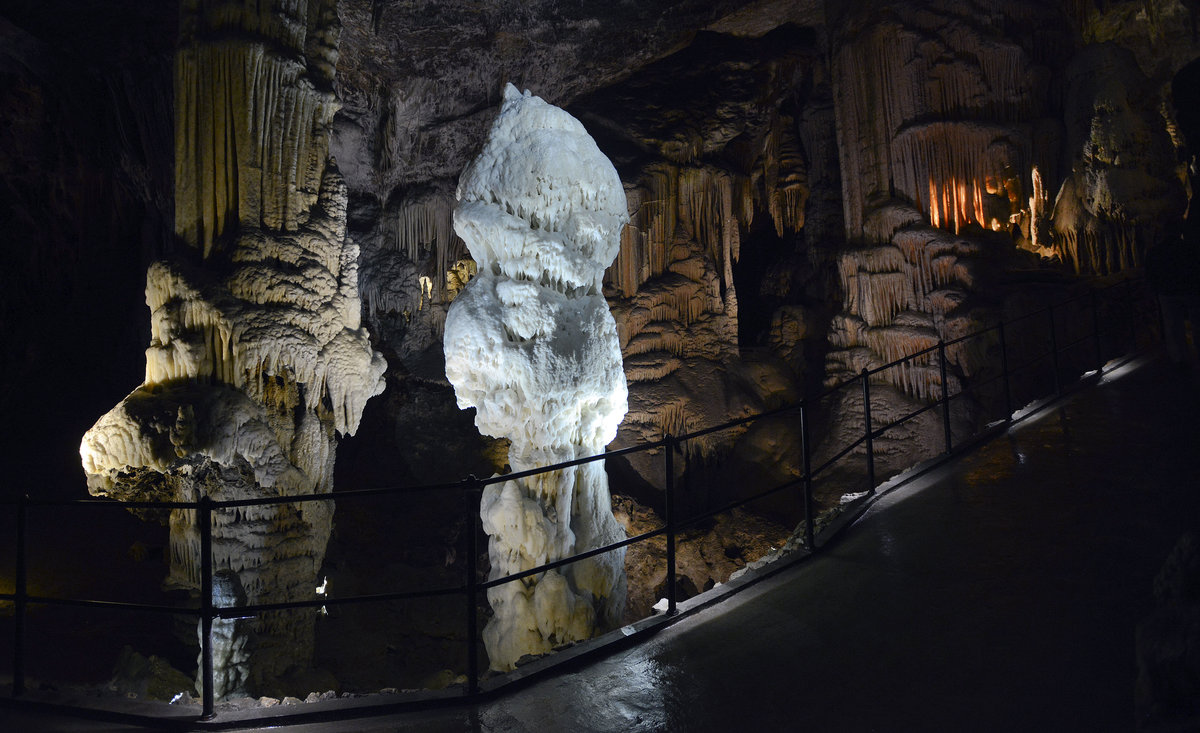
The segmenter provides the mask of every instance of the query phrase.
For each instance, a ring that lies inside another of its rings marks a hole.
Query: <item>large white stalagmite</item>
[[[602,275],[616,255],[627,212],[624,190],[615,170],[580,123],[565,112],[507,84],[502,107],[482,151],[460,177],[453,223],[478,264],[478,272],[450,307],[445,332],[446,372],[461,408],[476,407],[476,426],[487,435],[510,438],[509,466],[516,472],[600,453],[613,438],[627,408],[627,390],[615,324],[602,293]],[[618,540],[625,535],[613,516],[603,462],[488,486],[481,500],[481,518],[489,538],[490,578],[498,578]],[[547,653],[557,646],[587,638],[620,622],[625,600],[624,550],[618,550],[487,591],[494,614],[483,633],[492,668],[510,670],[523,655]]]
[[[192,253],[150,266],[145,290],[152,323],[144,382],[85,433],[80,450],[91,493],[126,500],[254,499],[331,492],[337,435],[355,432],[366,401],[383,390],[385,363],[361,325],[357,247],[346,239],[347,189],[327,154],[330,127],[337,104],[331,88],[337,31],[336,4],[328,0],[245,3],[236,0],[184,3],[176,68],[176,234]],[[332,521],[332,503],[257,505],[217,511],[212,515],[214,600],[225,603],[241,595],[251,604],[313,599]],[[216,696],[278,690],[281,677],[304,670],[312,656],[315,610],[303,609],[262,613],[252,620],[214,624]],[[195,510],[171,511],[168,587],[200,591],[201,535]]]

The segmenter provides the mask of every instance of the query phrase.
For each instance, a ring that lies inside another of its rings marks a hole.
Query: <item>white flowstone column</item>
[[[446,371],[462,408],[476,407],[476,425],[483,434],[511,439],[509,466],[516,472],[600,453],[613,438],[627,408],[627,391],[615,323],[602,294],[603,272],[616,255],[627,212],[623,187],[615,170],[577,119],[508,84],[500,113],[481,154],[461,175],[453,224],[478,263],[478,274],[452,303],[445,326]],[[489,486],[482,496],[481,515],[489,539],[490,578],[497,578],[622,539],[624,533],[612,515],[606,472],[601,461]],[[494,613],[483,634],[493,669],[510,670],[522,656],[544,654],[561,645],[584,639],[620,623],[625,599],[624,550],[619,550],[489,590],[488,597]]]

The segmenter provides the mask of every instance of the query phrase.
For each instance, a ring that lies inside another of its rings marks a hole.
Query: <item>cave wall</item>
[[[6,275],[0,291],[0,324],[6,345],[0,357],[0,408],[9,417],[0,429],[8,473],[0,497],[33,491],[59,497],[78,496],[77,443],[91,419],[140,378],[149,316],[144,305],[145,266],[171,249],[173,212],[172,57],[178,12],[158,13],[154,2],[121,2],[104,9],[79,2],[65,7],[15,0],[0,11],[0,255]],[[142,23],[128,24],[121,15],[143,17]]]
[[[1151,25],[1115,4],[978,2],[860,3],[761,2],[737,9],[679,3],[660,5],[666,27],[633,10],[566,9],[557,3],[534,4],[523,19],[480,15],[468,29],[452,12],[418,19],[395,4],[340,4],[344,44],[337,80],[346,108],[335,123],[334,144],[351,189],[350,226],[363,254],[361,277],[366,319],[390,363],[393,388],[448,402],[439,350],[444,314],[472,264],[449,226],[456,174],[495,109],[498,84],[511,80],[568,109],[587,125],[624,180],[631,219],[605,287],[621,338],[632,408],[614,445],[622,446],[751,414],[943,339],[951,339],[1054,297],[1046,278],[1115,273],[1139,266],[1142,254],[1184,210],[1178,135],[1173,138],[1166,82],[1195,46],[1191,35],[1175,27],[1192,12],[1167,2]],[[928,361],[881,375],[882,414],[902,414],[936,397],[942,387],[936,364]],[[996,344],[951,350],[950,391],[995,371]],[[455,452],[470,449],[481,471],[499,468],[501,451],[467,434],[441,451],[446,472],[423,470],[426,480],[452,478]],[[631,459],[629,486],[662,487],[660,456]],[[403,41],[428,49],[430,39],[451,37],[463,53],[400,60]],[[445,430],[449,415],[394,422],[397,450],[435,421]],[[731,432],[694,447],[707,456],[727,455],[743,437]],[[824,428],[836,433],[858,407],[835,407]],[[897,440],[934,446],[933,423]],[[1131,121],[1108,139],[1096,137],[1115,116]],[[956,414],[956,431],[969,432],[978,409]],[[627,31],[619,39],[607,35],[615,23]],[[1117,64],[1110,84],[1098,73]],[[1147,33],[1166,45],[1144,44]]]

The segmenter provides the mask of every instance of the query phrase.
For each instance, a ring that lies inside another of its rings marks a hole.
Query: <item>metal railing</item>
[[[862,369],[857,376],[830,387],[816,397],[718,425],[554,465],[482,479],[471,476],[459,482],[420,486],[389,486],[307,495],[220,501],[205,496],[194,502],[115,502],[107,499],[37,500],[26,497],[4,503],[16,509],[15,592],[0,594],[0,600],[13,603],[12,696],[20,699],[26,692],[26,618],[30,604],[128,610],[192,616],[201,624],[201,720],[212,720],[215,711],[212,627],[215,620],[243,618],[267,612],[454,595],[463,595],[466,610],[467,680],[463,694],[469,698],[480,692],[478,607],[480,592],[665,535],[667,618],[678,613],[676,543],[681,532],[719,514],[783,492],[791,492],[802,508],[804,551],[818,550],[814,504],[814,479],[862,449],[866,479],[865,503],[877,489],[875,443],[896,427],[937,409],[943,426],[942,457],[955,451],[951,403],[999,382],[1002,417],[991,426],[1012,420],[1017,376],[1047,363],[1054,396],[1065,390],[1064,372],[1079,362],[1101,373],[1108,354],[1119,355],[1138,351],[1138,320],[1156,325],[1157,310],[1137,305],[1148,303],[1139,280],[1126,279],[947,341],[939,340],[937,344],[882,365]],[[242,507],[352,500],[364,497],[445,490],[461,490],[466,531],[466,575],[459,584],[415,590],[231,606],[213,605],[212,512]],[[502,577],[479,582],[478,547],[480,496],[488,485],[559,471],[592,462],[662,449],[665,483],[663,525],[651,531]],[[199,600],[195,608],[38,595],[29,593],[27,558],[27,519],[30,508],[91,505],[150,510],[195,509],[201,541]],[[681,516],[676,458],[683,456],[685,480],[690,474],[688,443],[719,432],[744,427],[760,419],[793,415],[799,426],[801,475],[764,490]],[[887,382],[879,376],[890,369],[934,360],[935,355],[941,386],[934,401],[878,427],[872,420],[872,385]],[[815,458],[810,436],[815,410],[821,401],[856,387],[862,391],[863,430],[861,435],[812,469]],[[991,341],[999,349],[1000,371],[950,394],[949,350],[975,339]],[[1016,366],[1011,366],[1013,325],[1035,322],[1020,332],[1038,342],[1036,320],[1044,319],[1045,332],[1040,337],[1049,347]],[[1063,313],[1079,315],[1081,307],[1090,312],[1090,328],[1073,338]],[[1063,364],[1064,358],[1090,341],[1093,347],[1088,357]],[[1124,318],[1101,318],[1101,299],[1109,307]],[[1127,338],[1114,339],[1112,331],[1127,327]],[[987,422],[977,418],[976,427]]]

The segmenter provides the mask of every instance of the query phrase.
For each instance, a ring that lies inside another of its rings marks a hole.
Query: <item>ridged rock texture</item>
[[[1047,206],[1040,178],[1055,171],[1058,131],[1047,105],[1055,32],[1064,32],[1054,9],[1039,3],[1003,3],[978,0],[967,3],[857,3],[845,5],[829,20],[835,50],[832,63],[841,160],[847,248],[837,258],[843,310],[831,322],[825,380],[832,384],[989,324],[998,304],[986,274],[1011,257],[1014,243],[1030,249],[1045,245]],[[947,384],[943,384],[937,350],[873,376],[873,413],[880,424],[895,419],[948,392],[959,393],[963,377],[981,370],[991,345],[973,342],[947,350]],[[876,446],[884,452],[902,452],[904,461],[916,460],[941,448],[939,419],[929,413]],[[833,452],[861,433],[862,390],[845,391],[834,406],[833,433],[825,443]],[[954,432],[971,432],[970,402],[957,401]]]
[[[805,34],[786,30],[749,40],[707,37],[668,59],[649,65],[624,82],[581,99],[575,106],[582,118],[605,132],[608,145],[619,151],[631,221],[622,233],[620,253],[606,277],[630,384],[630,414],[621,428],[620,446],[712,425],[761,409],[760,389],[741,358],[740,303],[770,300],[761,291],[770,284],[745,277],[739,284],[735,272],[751,234],[782,250],[784,240],[794,241],[804,226],[809,189],[807,163],[795,116],[801,90],[812,79],[812,39]],[[691,446],[704,453],[731,444],[737,433],[717,436]],[[657,484],[662,478],[658,466],[638,465],[639,473]],[[756,346],[761,330],[746,334],[747,346]],[[773,387],[783,380],[772,373]],[[721,59],[706,66],[704,58]]]
[[[183,4],[176,67],[176,234],[185,245],[180,256],[152,264],[147,274],[146,301],[152,315],[144,383],[87,431],[79,448],[91,493],[123,500],[233,500],[331,492],[337,435],[356,431],[366,400],[383,390],[384,361],[360,323],[356,246],[345,241],[347,189],[328,156],[329,130],[337,104],[330,84],[336,57],[337,20],[332,1],[268,3],[202,0]],[[213,513],[213,566],[226,586],[239,588],[251,604],[313,599],[331,527],[331,502],[247,506]],[[285,675],[305,670],[311,660],[316,609],[261,613],[254,622],[223,623],[218,629],[218,695],[274,690]],[[169,587],[199,591],[201,538],[195,510],[170,512]],[[214,598],[233,599],[233,591],[214,589]]]
[[[601,291],[604,269],[616,254],[626,216],[623,188],[616,172],[577,119],[510,84],[484,148],[460,178],[453,221],[480,270],[450,306],[445,335],[446,374],[462,408],[476,408],[475,423],[483,434],[510,439],[509,464],[517,472],[601,453],[626,412],[626,386],[614,322]],[[592,463],[487,486],[479,508],[488,540],[491,580],[624,539],[613,515],[604,463]],[[511,670],[522,656],[546,654],[558,646],[586,639],[622,623],[626,592],[623,548],[487,590],[493,614],[482,634],[493,670]]]

